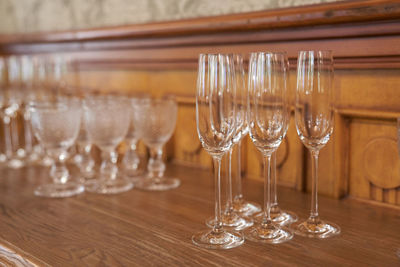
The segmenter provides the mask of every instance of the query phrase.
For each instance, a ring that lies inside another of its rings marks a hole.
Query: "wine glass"
[[[68,155],[67,151],[74,143],[78,135],[81,119],[81,102],[76,99],[69,99],[67,100],[54,102],[44,101],[34,101],[30,103],[29,108],[31,115],[31,120],[33,132],[45,149],[47,154],[54,159],[50,174],[53,180],[53,184],[47,184],[39,186],[34,192],[36,196],[53,197],[69,197],[84,192],[84,187],[77,183],[69,181],[70,175],[68,170],[65,165],[66,160]]]
[[[332,96],[333,74],[334,70],[332,52],[330,51],[299,51],[297,70],[297,83],[295,113],[295,117],[297,132],[303,144],[308,148],[311,153],[312,161],[312,189],[311,212],[310,217],[305,221],[292,227],[297,235],[315,238],[325,238],[340,234],[340,228],[335,224],[321,220],[318,213],[318,204],[317,200],[318,184],[318,157],[320,149],[325,146],[329,140],[333,130],[333,117]]]
[[[232,136],[232,141],[233,145],[239,143],[242,138],[248,131],[246,116],[247,116],[247,107],[246,103],[247,95],[247,91],[245,85],[245,77],[243,65],[243,60],[242,56],[238,54],[234,54],[232,57],[234,66],[234,71],[235,77],[234,81],[236,86],[236,96],[234,99],[235,108],[236,126],[235,132]],[[242,230],[253,225],[253,220],[234,210],[232,191],[232,153],[233,147],[231,147],[228,152],[227,159],[228,164],[226,194],[227,195],[226,206],[221,218],[223,227],[227,228],[231,228],[238,231]],[[214,218],[211,218],[206,221],[207,226],[213,227],[215,223]],[[242,198],[242,205],[244,202]]]
[[[22,141],[19,134],[19,129],[20,111],[22,100],[22,95],[21,91],[22,83],[21,76],[22,70],[20,57],[16,56],[10,56],[6,58],[7,72],[7,81],[8,81],[6,97],[6,105],[4,111],[3,124],[6,142],[5,143],[6,147],[7,163],[8,166],[15,169],[23,167],[26,164],[23,160],[25,156],[25,151],[22,146]]]
[[[140,159],[137,153],[137,144],[142,135],[142,130],[139,126],[142,120],[147,118],[141,116],[140,109],[141,107],[139,103],[143,99],[139,98],[132,97],[130,98],[131,104],[131,108],[132,114],[129,129],[127,135],[125,139],[127,146],[127,150],[122,161],[122,165],[126,175],[133,178],[131,179],[135,183],[141,179],[137,176],[142,173],[139,169]]]
[[[35,163],[39,160],[40,156],[35,149],[34,144],[35,139],[32,133],[31,123],[30,120],[29,103],[32,101],[38,100],[33,87],[34,75],[34,67],[33,60],[31,56],[23,55],[21,58],[21,81],[22,85],[21,88],[23,97],[21,105],[21,110],[23,125],[23,130],[24,148],[26,155],[26,163]]]
[[[250,138],[263,156],[264,160],[264,209],[262,221],[254,226],[249,228],[245,232],[246,239],[257,242],[274,244],[285,242],[292,239],[293,235],[291,231],[280,226],[274,223],[271,217],[271,159],[272,153],[276,151],[283,139],[289,116],[288,112],[287,89],[287,77],[288,67],[285,53],[262,53],[252,53],[249,66],[248,118]]]
[[[87,191],[95,193],[106,194],[114,194],[129,191],[134,185],[126,177],[118,174],[118,169],[116,164],[117,160],[117,156],[115,149],[127,134],[130,120],[130,112],[126,112],[130,109],[130,103],[128,99],[124,97],[114,96],[91,96],[84,100],[84,116],[86,128],[90,142],[102,149],[103,159],[100,169],[100,179],[95,179],[91,182],[85,185]]]
[[[233,58],[232,55],[218,54],[200,54],[199,59],[197,82],[196,105],[196,113],[197,129],[200,141],[204,149],[212,156],[214,165],[215,189],[215,217],[213,229],[200,232],[192,236],[192,241],[195,245],[206,248],[215,249],[227,249],[239,246],[243,244],[244,238],[242,234],[232,230],[224,229],[221,220],[221,190],[220,186],[221,182],[221,161],[222,157],[232,146],[232,140],[236,130],[235,105],[236,88]]]
[[[276,163],[277,151],[272,153],[271,160],[271,202],[270,215],[274,223],[283,226],[289,225],[294,222],[295,222],[299,219],[296,214],[290,211],[281,210],[278,204],[277,193],[277,170]],[[287,115],[288,113],[287,119],[283,125],[284,127],[283,134],[283,138],[285,137],[289,126],[290,116],[290,104],[291,103],[287,102]],[[287,74],[287,78],[289,74],[289,62],[287,57],[284,52],[282,59],[287,69],[286,76]],[[254,220],[260,221],[263,219],[264,213],[260,212],[254,216]],[[285,79],[285,85],[286,89],[288,85],[286,82],[288,82],[288,78]],[[284,100],[288,102],[288,97]]]
[[[235,54],[234,57],[235,67],[235,71],[236,93],[237,94],[236,101],[236,112],[237,124],[236,133],[233,139],[233,146],[237,146],[236,179],[236,193],[233,202],[233,210],[246,216],[249,216],[262,210],[259,204],[245,200],[243,196],[242,190],[241,161],[241,142],[243,138],[247,135],[249,130],[248,126],[247,117],[247,88],[245,71],[244,70],[243,58],[240,54]],[[233,148],[229,152],[229,164],[231,164],[231,160]]]
[[[32,82],[30,90],[31,95],[33,95],[33,99],[43,101],[51,101],[55,98],[50,97],[50,93],[51,91],[47,81],[48,77],[48,64],[45,56],[33,56],[31,60],[32,62],[33,73],[32,74]],[[43,166],[51,166],[53,163],[53,159],[46,154],[42,145],[35,137],[33,143],[32,152],[38,160],[37,163]]]
[[[6,104],[5,101],[6,97],[5,93],[6,83],[6,78],[7,72],[6,67],[7,69],[6,63],[4,57],[0,57],[0,121],[2,126],[1,139],[1,145],[0,145],[2,149],[0,152],[0,164],[2,164],[6,163],[7,159],[5,147],[6,137],[7,132],[3,131],[5,130],[3,123],[4,115],[4,109]]]
[[[162,191],[177,188],[180,184],[180,180],[175,178],[168,178],[164,177],[165,165],[162,160],[163,146],[171,137],[175,128],[178,108],[175,100],[171,98],[167,98],[163,99],[148,99],[140,102],[140,113],[136,114],[136,116],[142,116],[142,118],[137,126],[141,133],[143,143],[150,149],[150,157],[147,168],[148,174],[145,179],[141,179],[134,185],[138,188],[143,190],[158,191]]]

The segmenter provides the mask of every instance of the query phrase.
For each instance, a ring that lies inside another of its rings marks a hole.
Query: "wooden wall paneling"
[[[381,70],[383,69],[367,70],[359,70],[355,69],[351,70],[339,70],[335,71],[336,92],[335,96],[337,109],[340,110],[369,110],[369,113],[376,112],[376,117],[383,117],[385,112],[392,116],[391,112],[397,112],[400,116],[400,101],[399,86],[400,68],[393,67],[393,69]]]
[[[352,120],[350,128],[351,134],[350,140],[352,157],[350,157],[350,166],[349,193],[351,196],[383,202],[400,204],[395,196],[400,186],[400,161],[398,156],[397,137],[397,130],[395,120],[380,120],[364,118],[356,118]]]
[[[0,54],[21,53],[33,54],[66,53],[76,62],[79,78],[74,84],[88,91],[131,93],[136,92],[146,92],[155,96],[175,94],[179,105],[178,121],[175,133],[166,147],[166,157],[180,163],[200,165],[207,168],[211,168],[211,158],[201,147],[197,136],[195,117],[195,84],[198,53],[220,52],[249,53],[255,51],[287,51],[293,69],[290,81],[292,98],[296,84],[295,62],[299,50],[322,49],[333,49],[335,58],[335,127],[333,137],[320,154],[320,193],[334,197],[351,196],[357,198],[400,205],[399,172],[398,157],[395,147],[396,133],[395,118],[400,116],[398,87],[400,83],[400,3],[396,1],[367,0],[363,1],[345,1],[326,4],[189,20],[66,32],[8,36],[0,36]],[[278,183],[301,190],[309,190],[310,180],[310,158],[297,135],[293,118],[286,138],[278,152]],[[242,156],[243,168],[249,178],[262,179],[262,162],[260,154],[247,137],[243,142]],[[377,152],[365,152],[366,147]]]

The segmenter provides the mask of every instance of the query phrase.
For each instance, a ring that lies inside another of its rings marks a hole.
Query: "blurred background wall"
[[[112,26],[174,20],[226,14],[265,10],[270,9],[329,2],[333,2],[336,0],[0,0],[0,33],[24,33],[82,29],[108,26]]]

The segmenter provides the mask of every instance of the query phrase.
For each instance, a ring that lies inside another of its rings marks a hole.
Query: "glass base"
[[[333,223],[319,220],[315,221],[317,220],[308,219],[308,220],[301,223],[293,226],[292,229],[293,229],[295,234],[301,236],[313,238],[321,238],[319,239],[327,238],[340,234],[341,230],[339,226]]]
[[[53,163],[53,159],[47,156],[44,156],[44,157],[40,159],[38,163],[39,163],[39,165],[47,167],[51,166]]]
[[[293,235],[292,231],[286,228],[281,228],[271,223],[269,224],[258,224],[245,230],[244,234],[246,239],[255,242],[272,244],[276,244],[286,242],[292,239]]]
[[[0,153],[0,163],[5,163],[7,160],[7,158],[5,154]]]
[[[88,171],[84,170],[80,170],[79,172],[82,177],[82,181],[86,183],[86,181],[95,179],[96,171],[94,170]]]
[[[34,165],[39,162],[40,158],[40,155],[37,154],[33,152],[27,155],[27,162],[32,165]]]
[[[136,188],[137,186],[137,184],[143,182],[146,178],[147,180],[147,178],[140,176],[138,177],[129,178],[131,182],[135,185]]]
[[[139,175],[140,177],[143,173],[143,170],[138,169],[136,170],[125,170],[124,173],[127,177],[135,179],[135,176],[137,179]]]
[[[237,231],[240,231],[249,227],[253,225],[254,223],[252,219],[247,217],[241,216],[240,216],[234,212],[230,213],[226,213],[222,214],[221,218],[222,224],[225,229],[229,229]],[[215,224],[215,218],[213,217],[206,220],[206,225],[211,228],[213,228]]]
[[[74,196],[84,192],[84,186],[73,182],[67,182],[69,183],[61,184],[49,184],[41,185],[35,189],[34,194],[37,196],[55,198],[61,198]]]
[[[14,169],[18,169],[24,167],[25,163],[22,160],[14,158],[15,159],[9,159],[7,163],[7,166]]]
[[[294,213],[290,211],[280,210],[277,212],[272,212],[272,210],[270,215],[272,220],[275,224],[276,224],[280,226],[287,226],[297,221],[298,221],[298,216]],[[264,214],[265,213],[261,212],[252,217],[252,218],[260,224],[264,216]]]
[[[180,180],[175,178],[163,178],[159,179],[149,178],[140,178],[138,179],[142,179],[136,183],[135,182],[135,187],[142,190],[153,191],[164,191],[177,188],[180,184]]]
[[[234,200],[233,204],[233,208],[235,212],[243,214],[245,216],[250,216],[261,211],[261,207],[259,204],[252,202],[246,201],[242,199],[238,200]]]
[[[116,194],[128,191],[132,189],[133,188],[133,184],[128,180],[126,179],[119,178],[111,180],[97,179],[93,179],[93,181],[90,180],[85,183],[85,187],[86,191],[93,193],[104,194]]]
[[[223,230],[217,231],[211,230],[207,230],[198,233],[192,236],[192,242],[196,245],[203,248],[212,249],[228,249],[236,247],[242,245],[244,242],[244,238],[242,234],[238,232],[232,231]]]

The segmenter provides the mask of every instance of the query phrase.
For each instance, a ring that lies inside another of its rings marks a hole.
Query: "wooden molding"
[[[157,23],[85,30],[17,35],[0,35],[0,54],[30,54],[67,52],[78,61],[83,68],[135,68],[158,69],[170,68],[179,69],[195,68],[198,54],[204,52],[231,52],[248,53],[252,51],[274,50],[287,51],[291,60],[296,60],[298,50],[311,49],[330,49],[334,51],[337,68],[396,68],[400,66],[400,2],[394,1],[363,0],[365,1],[348,1],[264,11]]]

